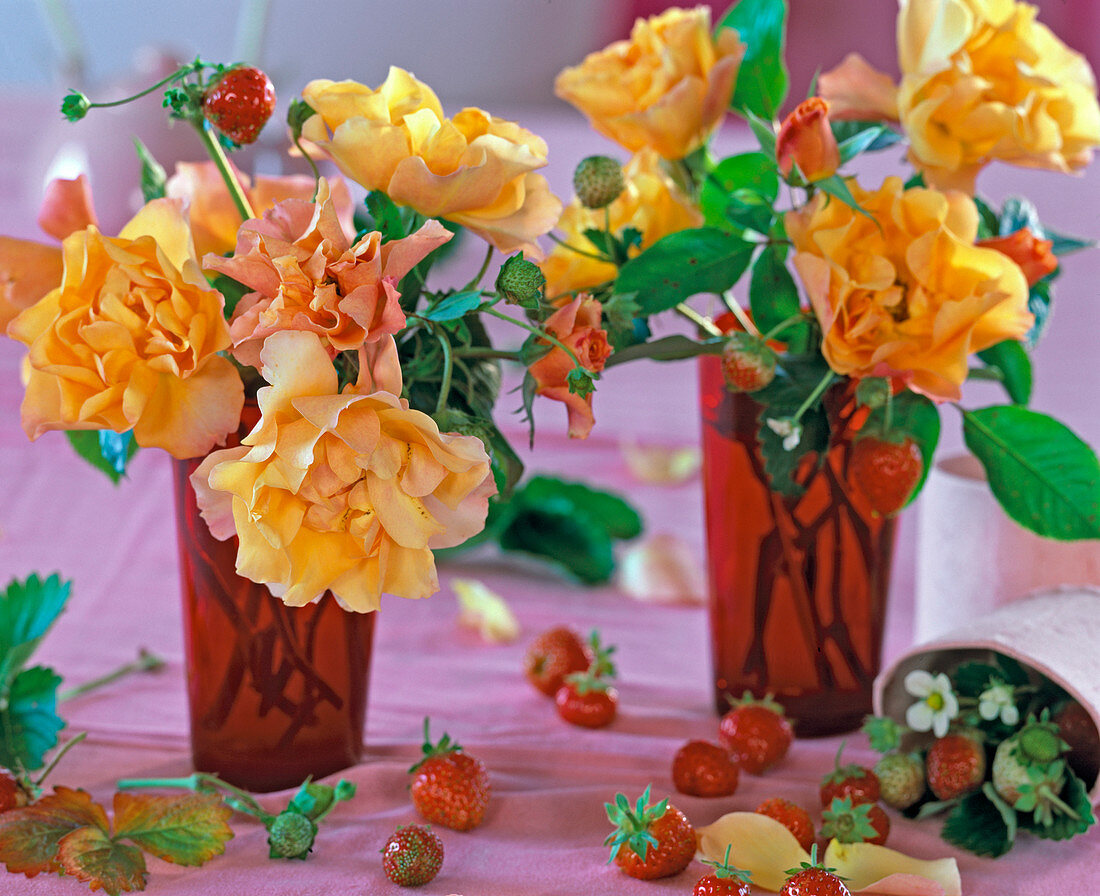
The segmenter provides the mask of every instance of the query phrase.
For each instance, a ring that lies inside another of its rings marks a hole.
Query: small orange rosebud
[[[806,180],[811,182],[821,180],[834,174],[840,164],[839,149],[830,127],[828,115],[829,104],[820,97],[811,97],[799,104],[785,119],[778,132],[776,151],[779,169],[785,176],[789,176],[795,164]]]
[[[1009,257],[1022,269],[1030,287],[1058,268],[1058,260],[1052,252],[1052,241],[1037,239],[1029,229],[1024,227],[1007,236],[989,238],[978,241],[977,246],[994,249]]]

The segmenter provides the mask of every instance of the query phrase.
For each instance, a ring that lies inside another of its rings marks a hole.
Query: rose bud
[[[1030,287],[1052,272],[1058,267],[1058,260],[1051,250],[1053,241],[1038,239],[1028,228],[1024,227],[1007,236],[989,238],[978,241],[977,246],[994,249],[1009,257],[1019,265],[1027,280]]]
[[[834,174],[840,164],[839,149],[829,124],[828,103],[820,97],[811,97],[798,105],[785,119],[778,132],[776,152],[779,169],[785,177],[789,177],[795,164],[805,180],[812,182],[824,179]]]

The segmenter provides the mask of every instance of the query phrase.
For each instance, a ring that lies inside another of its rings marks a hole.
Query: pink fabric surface
[[[641,606],[612,586],[587,590],[532,564],[486,552],[441,567],[442,593],[422,602],[386,600],[377,627],[363,763],[343,775],[359,785],[358,796],[332,813],[308,862],[269,862],[260,826],[239,816],[226,855],[197,870],[152,861],[148,892],[155,894],[399,894],[382,875],[378,850],[395,827],[417,820],[408,798],[406,770],[418,756],[422,719],[430,714],[435,733],[448,732],[485,761],[493,778],[494,798],[484,826],[465,834],[440,830],[447,854],[442,874],[419,892],[436,896],[686,893],[707,868],[697,863],[677,878],[651,883],[633,881],[606,864],[604,803],[619,790],[634,798],[649,783],[656,797],[668,795],[699,826],[731,810],[751,810],[766,796],[786,796],[814,809],[817,781],[831,767],[840,738],[797,741],[785,763],[763,777],[744,776],[734,797],[707,801],[675,794],[670,777],[671,756],[686,739],[716,735],[709,685],[705,611],[698,607]],[[53,783],[80,786],[107,803],[119,778],[189,773],[175,546],[167,458],[153,451],[139,455],[129,480],[116,488],[75,458],[61,434],[50,433],[31,446],[18,426],[20,346],[0,339],[0,577],[57,571],[74,581],[73,601],[38,655],[72,685],[108,671],[147,646],[168,660],[163,672],[134,679],[62,705],[71,732],[89,732],[53,774]],[[649,535],[667,531],[688,539],[702,563],[701,497],[697,480],[671,489],[631,481],[618,448],[621,436],[675,445],[698,444],[693,366],[634,365],[609,371],[596,396],[597,429],[586,443],[567,443],[562,406],[538,404],[539,435],[528,467],[594,481],[626,492],[643,510]],[[562,622],[602,630],[605,641],[618,645],[622,715],[610,728],[596,732],[570,727],[558,719],[551,704],[523,681],[520,668],[524,646],[537,632]],[[959,853],[939,840],[937,822],[908,822],[895,814],[891,846],[923,858],[957,855],[966,895],[987,896],[1087,891],[1100,885],[1100,834],[1056,844],[1023,837],[1010,855],[995,861]],[[1061,414],[1094,444],[1100,440],[1094,343],[1100,305],[1093,300],[1100,270],[1096,252],[1073,260],[1059,284],[1060,307],[1040,355],[1037,406]],[[518,642],[490,647],[459,625],[450,583],[459,576],[480,578],[511,602],[524,630]],[[1095,237],[1098,171],[1082,179],[1027,174],[1022,188],[1060,230]],[[573,163],[600,147],[574,116],[546,116],[544,122],[525,120],[559,150],[550,179],[565,194]],[[911,512],[904,518],[887,637],[888,657],[908,645],[912,632]],[[71,880],[0,875],[0,893],[53,896],[87,891]],[[865,739],[853,734],[844,755],[852,761],[872,761]],[[987,179],[995,192],[1021,180],[1001,170]],[[945,409],[946,444],[957,443],[958,416]]]

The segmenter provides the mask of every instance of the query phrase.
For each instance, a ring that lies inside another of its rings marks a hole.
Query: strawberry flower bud
[[[777,138],[776,152],[779,169],[785,177],[790,177],[795,165],[807,182],[816,182],[834,174],[840,165],[839,148],[829,124],[828,103],[820,97],[811,97],[801,103],[789,114],[780,127]]]

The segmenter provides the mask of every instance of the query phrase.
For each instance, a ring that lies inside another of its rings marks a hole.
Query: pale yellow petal
[[[518,638],[520,631],[518,620],[505,600],[479,580],[453,579],[451,584],[459,605],[459,621],[461,625],[474,629],[489,643],[508,643]]]
[[[729,865],[751,872],[753,885],[778,892],[787,878],[786,871],[810,860],[810,856],[800,845],[789,829],[771,817],[753,812],[732,812],[721,817],[712,824],[696,829],[698,848],[697,857],[713,861],[722,861],[729,846]]]
[[[833,839],[828,846],[823,860],[826,866],[836,869],[837,874],[847,879],[848,885],[853,890],[864,889],[873,893],[875,883],[893,875],[902,874],[917,875],[939,884],[945,896],[962,896],[961,882],[956,860],[951,857],[933,860],[919,860],[884,846],[868,843],[842,844]]]

